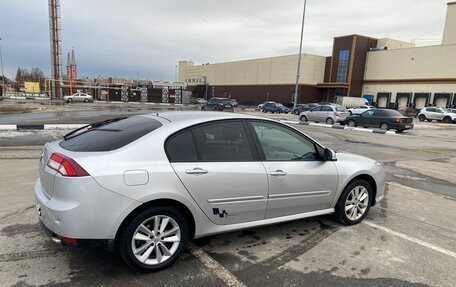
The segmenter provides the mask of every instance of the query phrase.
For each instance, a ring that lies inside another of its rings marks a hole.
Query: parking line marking
[[[190,244],[189,248],[190,252],[200,260],[205,266],[211,270],[221,279],[229,286],[244,287],[246,287],[246,285],[240,281],[237,277],[211,257],[203,250]]]
[[[446,255],[452,256],[452,257],[456,258],[456,252],[451,251],[443,248],[415,238],[409,236],[399,232],[390,229],[385,227],[368,221],[364,221],[365,224],[377,229],[396,236],[409,241],[436,251]]]

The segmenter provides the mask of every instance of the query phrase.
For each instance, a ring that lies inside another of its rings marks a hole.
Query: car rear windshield
[[[382,116],[392,116],[390,117],[404,116],[399,112],[395,110],[383,109],[381,110],[377,110],[375,111],[375,115]]]
[[[88,129],[77,134],[68,137],[59,143],[61,147],[69,151],[86,152],[97,152],[114,150],[122,147],[134,141],[156,129],[163,125],[160,122],[152,118],[141,116],[131,116],[103,125]]]

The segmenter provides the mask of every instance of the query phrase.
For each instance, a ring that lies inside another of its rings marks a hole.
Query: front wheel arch
[[[371,206],[374,206],[376,202],[375,203],[375,199],[377,194],[377,185],[375,180],[371,175],[365,174],[360,174],[362,175],[358,175],[351,179],[345,184],[344,183],[344,188],[341,190],[344,190],[348,185],[357,180],[364,180],[367,182],[368,182],[372,189],[372,193],[373,195],[371,201]],[[337,201],[338,203],[339,199],[339,197]]]
[[[141,205],[135,209],[123,220],[116,233],[115,240],[115,246],[116,252],[118,249],[119,240],[125,230],[130,222],[140,213],[152,207],[172,207],[179,211],[185,219],[188,226],[189,232],[189,239],[191,239],[195,236],[196,225],[194,217],[192,213],[188,207],[182,203],[176,200],[170,199],[157,199],[145,203]]]

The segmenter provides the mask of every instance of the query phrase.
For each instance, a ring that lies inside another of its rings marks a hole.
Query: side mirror
[[[326,148],[325,147],[324,154],[324,160],[327,161],[337,161],[337,159],[336,152],[330,149]]]

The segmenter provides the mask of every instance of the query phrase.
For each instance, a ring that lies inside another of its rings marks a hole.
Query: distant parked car
[[[385,109],[371,109],[359,115],[353,115],[346,118],[345,123],[347,125],[350,127],[354,127],[358,126],[379,128],[386,131],[393,129],[398,130],[396,131],[401,132],[408,129],[412,129],[414,126],[412,117],[407,117],[403,115],[399,112],[395,110]]]
[[[232,102],[233,107],[238,107],[238,103],[236,99],[231,99],[231,104]]]
[[[299,117],[300,121],[305,121],[325,122],[328,124],[333,124],[337,122],[344,123],[345,118],[349,115],[348,110],[343,106],[335,104],[329,105],[321,105],[316,107],[311,110],[300,113]]]
[[[366,111],[371,109],[375,109],[375,107],[367,105],[361,105],[353,108],[348,109],[348,113],[349,111],[350,115],[353,115],[360,114]]]
[[[290,111],[290,109],[279,103],[271,102],[267,102],[269,103],[264,104],[262,108],[262,111],[265,113],[269,112],[274,113],[283,113],[288,114]]]
[[[75,102],[93,102],[93,98],[91,95],[84,93],[76,93],[70,96],[64,96],[63,100],[68,103]]]
[[[406,116],[411,117],[417,117],[420,111],[414,108],[410,107],[405,107],[407,108],[402,108],[398,110],[400,113]]]
[[[203,104],[207,102],[207,100],[203,98],[197,98],[196,101],[197,104]]]
[[[452,112],[451,111],[444,108],[432,107],[426,107],[421,110],[418,116],[419,121],[424,121],[426,120],[430,122],[433,120],[442,121],[446,123],[452,123],[452,122],[456,123],[456,113]]]
[[[262,110],[263,106],[267,103],[276,103],[271,101],[267,101],[263,103],[258,105],[258,109],[261,110]]]
[[[234,108],[232,103],[230,99],[226,98],[220,98],[214,97],[202,105],[201,110],[221,111],[230,110],[228,111],[233,111]]]
[[[313,108],[319,105],[315,103],[310,103],[312,104],[299,104],[295,107],[297,108],[293,110],[293,114],[298,115],[302,112],[311,110]]]

